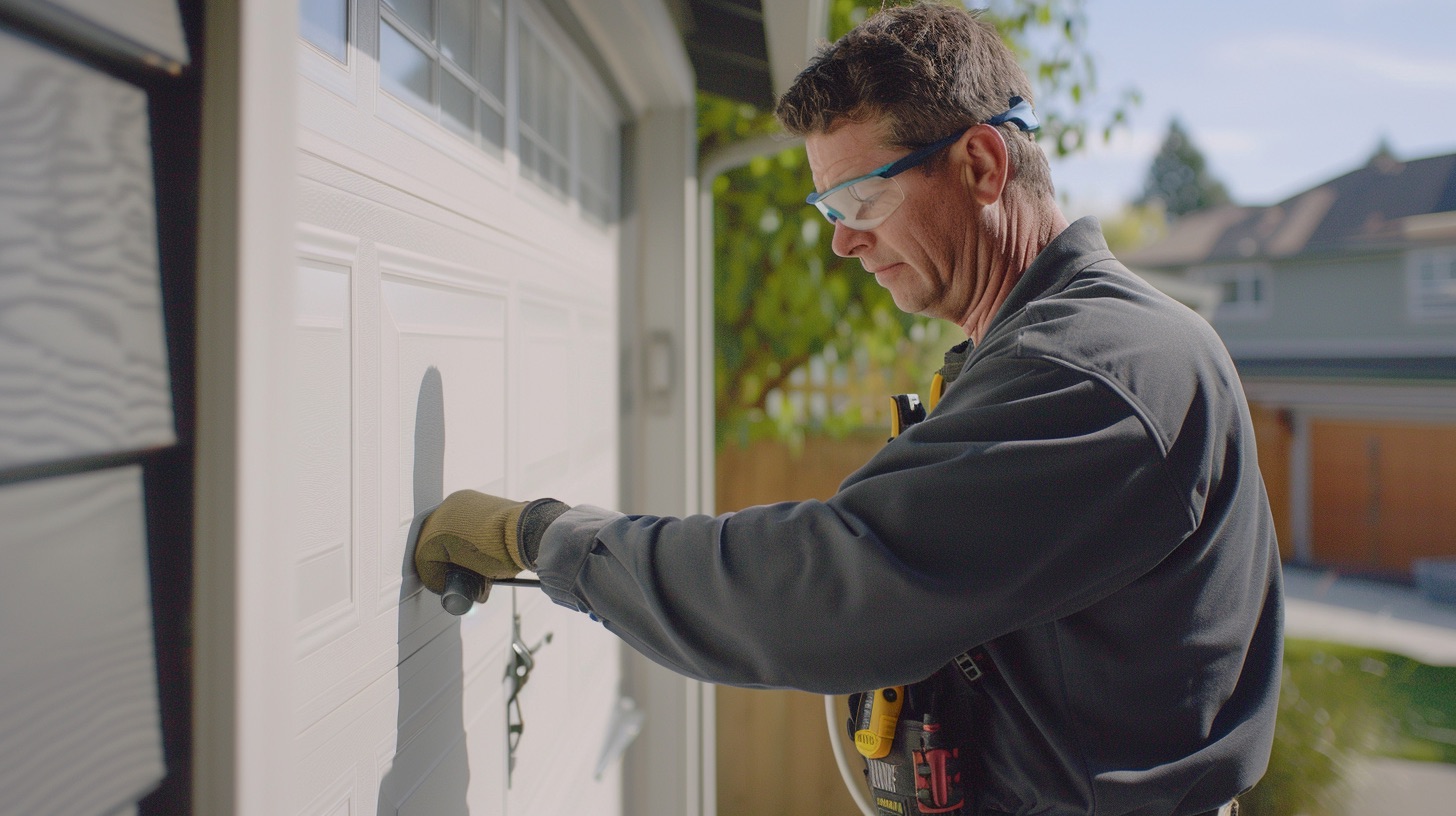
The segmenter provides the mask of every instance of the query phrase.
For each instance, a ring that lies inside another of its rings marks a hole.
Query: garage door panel
[[[354,696],[340,700],[332,711],[299,733],[295,740],[294,754],[297,759],[295,799],[299,804],[297,812],[309,815],[334,812],[347,805],[349,814],[374,813],[374,793],[378,788],[378,754],[381,746],[388,744],[391,755],[395,740],[397,687],[392,677],[381,677]]]
[[[354,816],[361,813],[368,813],[358,803],[358,790],[355,770],[351,765],[338,776],[332,783],[328,785],[299,811],[303,816]]]
[[[507,813],[585,813],[616,803],[610,781],[605,788],[595,777],[596,764],[609,737],[608,728],[617,698],[617,640],[588,618],[558,607],[538,591],[516,590],[524,642],[533,646],[542,641],[546,632],[552,633],[551,642],[537,651],[531,677],[520,695],[520,708],[525,727],[521,737],[507,805]],[[594,802],[594,808],[580,809]]]
[[[470,798],[496,806],[478,812],[496,811],[504,784],[504,740],[467,739],[469,731],[498,735],[504,734],[503,670],[472,673],[470,685],[464,682],[462,629],[453,626],[400,668],[395,755],[381,781],[380,800],[393,805],[398,814],[438,814],[463,813]],[[499,669],[504,660],[503,652],[497,649],[487,662]]]
[[[404,553],[411,520],[453,491],[467,487],[501,494],[505,487],[506,404],[505,299],[498,295],[443,287],[420,280],[390,276],[382,281],[380,318],[385,375],[382,379],[385,437],[381,488],[384,538],[381,544],[379,593],[382,601],[400,597],[402,586],[407,595],[419,587]]]
[[[520,173],[515,153],[482,151],[440,125],[438,109],[408,107],[377,89],[379,3],[361,0],[351,6],[360,39],[336,68],[319,51],[305,57],[300,94],[300,213],[318,232],[349,246],[313,258],[301,276],[322,301],[305,310],[299,388],[309,420],[295,450],[315,460],[306,501],[319,509],[298,545],[300,645],[294,676],[301,809],[309,814],[618,813],[621,775],[614,765],[599,782],[593,776],[619,690],[619,649],[599,624],[555,606],[539,590],[496,587],[489,601],[459,619],[442,612],[438,597],[421,589],[406,551],[412,520],[453,491],[468,488],[524,499],[547,495],[613,507],[617,499],[619,229],[586,219],[575,194],[560,199]],[[507,678],[516,611],[523,641],[533,647],[551,632],[519,701],[525,724],[514,776],[508,776]],[[571,43],[528,1],[512,13],[567,52]],[[570,104],[600,96],[593,77],[574,74]],[[572,132],[571,160],[606,137],[595,131]],[[609,163],[616,161],[614,119],[606,128]],[[421,52],[438,57],[438,43],[418,41]],[[615,196],[591,176],[594,192]],[[570,70],[591,72],[578,60]]]
[[[573,388],[576,393],[590,395],[615,393],[618,374],[618,362],[613,334],[615,325],[609,314],[584,308],[577,315],[579,342],[579,353],[573,368]],[[617,449],[617,426],[614,412],[603,411],[597,401],[592,399],[572,400],[573,415],[570,423],[574,461],[573,472],[584,476],[589,483],[602,483],[603,470],[613,470]],[[609,502],[609,498],[588,495],[580,500],[600,503]],[[615,477],[610,475],[605,481],[609,484],[614,483]]]
[[[302,515],[297,526],[299,567],[297,618],[303,625],[302,638],[317,642],[319,628],[338,635],[330,623],[353,616],[352,501],[352,365],[350,313],[353,258],[320,258],[320,252],[309,252],[300,261],[296,279],[294,381],[292,385],[298,436],[293,445],[300,458],[299,488],[309,512]]]
[[[466,794],[461,771],[468,767],[472,800],[499,797],[504,785],[504,742],[483,737],[504,734],[504,679],[506,628],[502,616],[470,614],[464,619],[448,618],[449,625],[423,646],[358,693],[340,704],[299,735],[301,799],[309,802],[302,813],[330,813],[347,801],[352,813],[436,813],[462,813]],[[361,799],[350,792],[357,781],[358,790],[372,792]],[[465,733],[479,730],[481,738],[466,740]],[[499,801],[494,808],[475,812],[499,812]]]
[[[571,324],[572,314],[568,309],[535,299],[523,299],[520,311],[520,368],[522,391],[519,410],[521,477],[520,496],[551,495],[559,491],[562,481],[571,471],[571,452],[573,403],[592,398],[573,389],[576,362]]]
[[[1449,530],[1456,525],[1456,505],[1451,488],[1456,482],[1456,428],[1432,423],[1320,419],[1311,422],[1312,553],[1319,563],[1398,576],[1408,576],[1414,559],[1449,553]]]
[[[381,790],[381,798],[399,796],[394,812],[406,816],[431,816],[454,813],[501,813],[506,785],[505,742],[499,736],[504,733],[504,694],[498,683],[489,692],[478,694],[468,689],[463,701],[458,695],[449,701],[457,706],[474,698],[478,698],[474,716],[461,719],[461,710],[447,710],[430,722],[415,742],[404,745],[394,759],[391,773],[398,774],[401,783],[419,773],[419,780],[406,791]],[[443,744],[443,753],[435,754]]]

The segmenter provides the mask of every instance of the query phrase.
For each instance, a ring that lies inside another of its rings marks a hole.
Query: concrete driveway
[[[1286,631],[1287,636],[1370,647],[1405,655],[1431,665],[1456,666],[1456,606],[1427,600],[1411,588],[1345,576],[1332,572],[1285,565],[1284,571],[1287,608]]]

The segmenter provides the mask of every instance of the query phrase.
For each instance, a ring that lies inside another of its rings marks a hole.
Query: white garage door
[[[415,580],[404,549],[411,518],[456,489],[472,488],[523,499],[542,496],[614,506],[618,500],[617,351],[619,114],[585,60],[535,3],[509,0],[301,0],[299,112],[299,218],[290,399],[304,422],[291,448],[302,472],[306,523],[296,542],[298,586],[294,729],[297,812],[309,814],[615,814],[621,810],[618,764],[599,767],[619,686],[618,643],[588,619],[555,607],[537,590],[498,588],[487,604],[456,620]],[[537,650],[529,680],[511,700],[512,637]]]

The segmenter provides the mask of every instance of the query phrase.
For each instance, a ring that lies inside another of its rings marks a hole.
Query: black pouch
[[[969,744],[964,707],[957,705],[962,679],[953,675],[954,667],[947,667],[926,680],[905,687],[905,698],[889,754],[879,759],[865,759],[865,773],[879,816],[915,816],[919,814],[940,814],[958,816],[971,812],[965,784],[963,746]],[[852,739],[857,726],[854,715],[861,710],[862,694],[850,697],[851,717],[848,724]]]

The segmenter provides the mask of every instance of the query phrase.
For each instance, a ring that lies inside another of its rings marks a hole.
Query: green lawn
[[[1372,751],[1380,755],[1406,759],[1456,763],[1456,667],[1431,666],[1401,655],[1358,647],[1293,639],[1286,641],[1285,693],[1289,693],[1290,680],[1319,696],[1327,691],[1318,687],[1327,683],[1330,692],[1355,692],[1378,713]],[[1360,704],[1348,699],[1342,702],[1347,706]]]
[[[1339,814],[1347,771],[1361,756],[1375,755],[1412,760],[1456,763],[1456,667],[1436,667],[1396,654],[1359,647],[1288,638],[1286,644],[1278,722],[1269,770],[1261,783],[1241,800],[1242,813],[1252,816],[1287,816],[1293,814]]]

